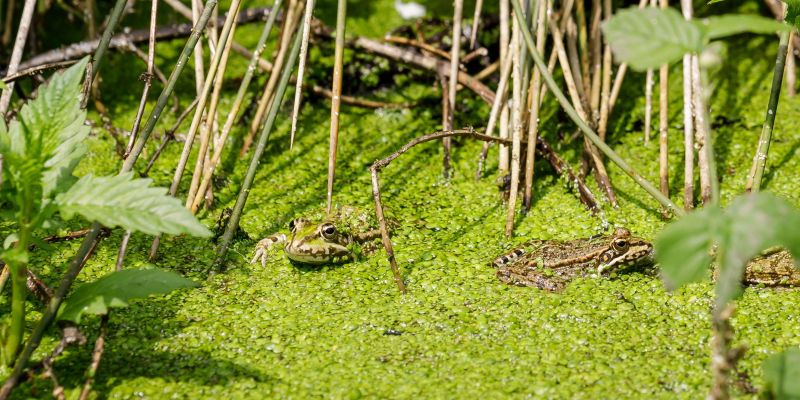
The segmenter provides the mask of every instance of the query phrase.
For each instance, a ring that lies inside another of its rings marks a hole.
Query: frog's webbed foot
[[[275,234],[267,237],[259,241],[255,248],[254,255],[250,262],[252,264],[257,262],[255,261],[261,260],[262,267],[266,267],[267,258],[269,249],[273,247],[274,245],[279,244],[286,242],[286,234]]]

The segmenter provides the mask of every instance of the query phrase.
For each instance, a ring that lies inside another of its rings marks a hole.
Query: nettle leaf
[[[111,273],[95,281],[83,285],[76,289],[67,299],[58,314],[58,320],[71,321],[78,324],[85,313],[100,315],[108,314],[109,308],[118,308],[127,307],[131,299],[145,298],[151,295],[165,294],[177,289],[196,287],[200,285],[175,273],[161,269],[154,268],[152,269],[128,269]]]
[[[766,381],[766,386],[763,391],[770,396],[767,398],[782,399],[800,399],[800,380],[796,378],[800,375],[800,348],[792,348],[776,354],[765,360],[762,367],[764,380]]]
[[[761,34],[769,34],[788,29],[788,26],[776,20],[756,15],[739,15],[731,14],[727,15],[714,16],[698,20],[692,20],[693,23],[701,25],[705,31],[708,40],[729,36],[746,32]]]
[[[39,208],[49,202],[49,198],[58,190],[63,190],[73,182],[72,172],[85,152],[83,142],[88,134],[88,128],[83,125],[86,115],[85,110],[80,110],[80,85],[88,59],[84,59],[63,72],[55,73],[48,83],[41,85],[37,91],[37,97],[22,106],[17,116],[8,127],[4,125],[0,126],[0,151],[3,155],[3,172],[4,182],[2,196],[17,208],[27,204],[35,215],[40,212]]]
[[[26,103],[19,112],[18,120],[25,135],[27,147],[26,152],[28,156],[38,157],[48,159],[65,139],[73,135],[69,132],[63,132],[70,127],[74,129],[76,120],[80,120],[81,124],[85,119],[85,111],[80,109],[80,84],[89,58],[85,58],[61,73],[55,73],[50,80],[39,88],[37,97],[33,100]]]
[[[685,20],[679,12],[673,9],[643,8],[645,9],[631,8],[620,11],[603,25],[603,31],[616,57],[620,60],[627,63],[635,70],[644,70],[658,67],[663,64],[680,60],[685,53],[699,53],[702,49],[706,42],[705,34],[700,26]]]
[[[85,176],[73,185],[68,191],[57,196],[55,201],[65,219],[70,219],[73,215],[78,214],[91,221],[95,221],[109,227],[120,226],[128,230],[141,232],[152,235],[164,233],[173,234],[187,233],[195,236],[208,237],[212,233],[202,225],[176,198],[169,196],[164,188],[150,187],[151,179],[131,179],[134,175],[129,172],[117,176],[103,177]]]
[[[724,217],[720,209],[716,207],[707,207],[689,214],[667,226],[655,239],[655,258],[661,266],[663,280],[669,289],[675,289],[688,283],[702,280],[708,276],[708,270],[711,260],[710,250],[718,238],[718,232],[724,228]]]
[[[769,247],[778,246],[787,247],[797,258],[800,253],[800,234],[796,231],[800,223],[800,212],[784,200],[767,193],[758,193],[739,196],[726,210],[728,227],[720,238],[720,273],[717,285],[718,301],[723,304],[737,297],[741,291],[741,281],[747,262]]]

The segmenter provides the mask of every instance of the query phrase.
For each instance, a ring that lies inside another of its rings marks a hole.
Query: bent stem
[[[14,259],[7,260],[7,264],[11,279],[12,285],[11,322],[3,351],[4,361],[5,365],[12,365],[21,345],[24,334],[25,316],[25,306],[27,291],[27,262],[22,260]],[[18,239],[15,250],[22,254],[26,254],[31,237],[31,232],[27,224],[23,224],[20,230]]]
[[[765,121],[763,126],[756,153],[753,160],[753,166],[745,188],[745,192],[759,192],[768,155],[771,138],[779,100],[787,54],[788,42],[790,34],[788,30],[784,30],[780,35],[779,47],[774,71],[772,84]]]
[[[441,131],[421,136],[412,140],[393,153],[386,157],[376,161],[370,168],[373,187],[373,198],[375,202],[376,214],[380,227],[381,237],[394,278],[399,291],[403,294],[407,291],[397,265],[392,244],[384,217],[379,184],[378,173],[395,159],[416,145],[430,141],[447,138],[458,137],[468,137],[482,141],[493,142],[507,145],[511,145],[511,139],[496,137],[478,133],[472,128],[449,131]],[[231,225],[227,228],[230,230]]]
[[[514,8],[516,16],[520,23],[520,27],[531,56],[541,72],[547,86],[556,97],[559,103],[587,138],[601,151],[627,174],[640,186],[658,202],[678,216],[684,215],[683,210],[679,209],[672,201],[661,193],[659,189],[644,178],[637,172],[594,133],[592,129],[582,120],[558,86],[551,75],[547,70],[547,66],[542,59],[535,46],[531,32],[524,23],[521,6],[518,0],[511,1]]]

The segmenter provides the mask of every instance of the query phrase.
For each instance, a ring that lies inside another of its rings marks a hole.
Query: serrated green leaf
[[[176,198],[169,196],[165,188],[149,187],[152,181],[148,179],[131,179],[134,175],[129,172],[117,176],[103,177],[85,176],[73,185],[68,191],[57,196],[56,200],[59,210],[67,220],[77,213],[90,221],[95,221],[109,227],[120,226],[128,230],[143,232],[152,235],[164,233],[173,234],[187,233],[195,236],[208,237],[212,233],[202,225]]]
[[[720,209],[715,207],[708,207],[689,214],[679,220],[668,225],[655,239],[655,256],[662,269],[662,275],[666,286],[670,289],[674,289],[691,282],[702,280],[708,276],[708,270],[711,260],[710,250],[717,239],[719,230],[724,223],[724,217]]]
[[[164,294],[180,288],[197,287],[198,284],[175,273],[161,269],[128,269],[111,273],[93,282],[82,285],[69,296],[59,312],[58,319],[80,323],[81,317],[87,313],[101,315],[108,313],[109,308],[116,308],[127,307],[130,300],[147,297],[151,295]]]
[[[761,34],[772,34],[776,32],[788,29],[788,26],[776,20],[756,15],[741,15],[731,14],[727,15],[714,16],[698,20],[693,20],[692,22],[701,26],[705,29],[706,37],[710,40],[742,33],[747,32]]]
[[[603,25],[603,31],[616,57],[620,60],[628,63],[634,70],[644,70],[680,60],[685,53],[699,53],[702,49],[706,42],[704,33],[700,27],[684,19],[679,12],[671,8],[665,9],[649,8],[639,9],[634,7],[620,11]]]
[[[34,218],[37,223],[48,220],[47,212],[52,211],[47,205],[55,191],[66,189],[73,181],[72,172],[84,153],[84,141],[88,133],[88,127],[84,126],[86,111],[80,109],[80,85],[88,58],[62,72],[55,73],[49,81],[38,88],[36,98],[26,103],[20,110],[15,120],[7,127],[3,124],[0,128],[0,152],[3,156],[3,174],[4,182],[2,196],[18,209],[24,204],[29,212],[24,218]],[[39,228],[38,224],[32,224],[34,229]]]
[[[800,399],[800,379],[796,379],[800,376],[800,348],[791,348],[772,356],[765,360],[762,366],[764,380],[766,381],[766,386],[763,391],[770,396],[768,398],[787,400],[791,399],[794,400]]]

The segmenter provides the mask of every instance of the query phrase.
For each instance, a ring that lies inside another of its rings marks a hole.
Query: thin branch
[[[162,140],[162,142],[151,157],[146,167],[141,173],[142,176],[147,176],[153,165],[169,142],[175,139],[175,133],[179,127],[191,111],[196,107],[199,98],[195,98],[192,102],[178,117],[171,128],[164,133]]]
[[[295,95],[291,122],[290,139],[290,149],[292,148],[297,128],[297,122],[300,110],[300,106],[302,98],[302,92],[306,61],[307,57],[309,39],[311,28],[311,21],[315,4],[315,0],[306,0],[305,12],[303,20],[302,40],[297,73]]]
[[[450,54],[445,51],[427,43],[416,40],[403,37],[387,35],[383,40],[389,43],[404,45],[415,47],[420,49],[437,55],[448,61],[450,60]]]
[[[125,0],[117,0],[111,12],[102,36],[92,58],[92,75],[87,85],[88,87],[92,84],[91,80],[95,79],[99,70],[103,57],[109,46],[110,41],[122,15],[127,1]],[[84,97],[84,102],[87,100]]]
[[[532,203],[532,188],[534,175],[535,155],[535,144],[538,140],[539,124],[539,115],[541,102],[539,97],[541,84],[541,73],[538,69],[534,68],[532,80],[528,91],[531,101],[528,128],[525,178],[523,203],[525,210],[529,210]],[[543,53],[546,39],[546,20],[547,1],[540,0],[537,21],[537,50]]]
[[[277,13],[281,6],[282,0],[275,0],[270,16],[263,28],[257,44],[254,51],[250,57],[250,61],[237,93],[236,97],[223,126],[221,134],[214,146],[214,153],[211,159],[205,168],[204,174],[192,204],[192,212],[196,212],[203,197],[209,187],[212,178],[216,167],[221,160],[223,149],[236,118],[256,69],[256,67],[261,55],[266,47],[266,42],[273,27]]]
[[[337,5],[337,17],[334,65],[333,73],[331,111],[328,168],[327,193],[327,212],[331,213],[336,160],[339,134],[339,117],[342,86],[343,62],[344,43],[346,26],[347,0],[338,0]]]
[[[241,158],[248,152],[253,140],[261,125],[262,125],[263,119],[271,100],[280,75],[278,72],[284,68],[284,60],[289,49],[291,38],[300,17],[300,12],[304,3],[298,0],[293,8],[291,1],[287,6],[288,10],[281,37],[278,51],[273,63],[273,70],[259,100],[255,115],[252,120],[247,134],[244,139],[239,155]]]
[[[692,73],[692,56],[686,53],[683,57],[683,106],[684,138],[684,209],[688,211],[694,208],[694,122]],[[693,12],[692,0],[681,0],[681,7],[683,15],[686,20],[691,20]]]
[[[529,29],[523,25],[521,30],[531,56],[541,72],[546,84],[556,97],[559,103],[588,139],[595,145],[659,203],[670,209],[677,215],[683,215],[683,211],[679,209],[653,185],[639,174],[593,132],[591,128],[582,120],[568,100],[561,91],[551,75],[547,71],[547,67],[535,47],[532,36]],[[515,11],[520,11],[521,7],[518,0],[512,0]],[[521,14],[517,14],[518,19],[522,18]]]
[[[448,87],[448,94],[449,116],[446,127],[453,128],[457,109],[457,99],[456,99],[460,57],[462,16],[463,12],[463,0],[454,0],[453,29],[451,38],[452,42],[450,60],[450,71]],[[443,163],[444,175],[445,179],[450,179],[451,170],[450,162],[451,154],[451,140],[448,136],[443,139],[443,148],[444,152]]]
[[[79,400],[86,400],[91,392],[91,388],[95,378],[104,350],[108,326],[109,315],[107,314],[102,316],[100,325],[98,338],[96,339],[94,348],[92,352],[91,362],[88,370],[86,374],[87,377],[83,387],[79,396]]]
[[[248,197],[261,158],[272,130],[280,104],[283,98],[295,63],[299,53],[302,34],[296,33],[286,65],[281,72],[281,77],[266,120],[255,148],[230,218],[217,250],[217,259],[215,263],[219,270],[224,270],[223,259],[238,227],[239,220]],[[213,275],[213,269],[208,272]]]
[[[498,119],[501,114],[500,110],[505,108],[508,91],[508,83],[511,73],[513,63],[509,62],[504,64],[500,74],[500,78],[494,100],[491,107],[490,114],[485,133],[488,135],[492,135]],[[476,180],[480,179],[482,175],[485,161],[488,153],[490,142],[484,142],[479,158],[476,173]],[[511,47],[509,43],[509,48]]]
[[[473,20],[472,28],[470,32],[470,36],[469,49],[476,49],[477,35],[480,20],[483,2],[483,0],[476,0],[474,13]]]
[[[99,44],[99,39],[74,43],[64,47],[39,54],[18,65],[20,71],[49,64],[79,59],[94,52]],[[142,29],[116,35],[110,40],[109,49],[127,48],[130,43],[139,44],[149,42],[149,29]],[[193,25],[190,23],[161,26],[156,31],[156,41],[162,41],[190,37],[193,33]],[[269,8],[251,8],[240,12],[238,17],[239,25],[261,21],[268,16]],[[213,21],[214,25],[221,25],[224,21],[224,17]],[[8,71],[2,70],[0,74],[5,75]]]
[[[667,64],[661,64],[659,71],[659,166],[660,188],[665,197],[669,197],[669,180],[668,157],[668,106],[669,102],[668,93],[669,68]],[[659,0],[661,9],[666,9],[668,6],[668,0]],[[668,211],[664,210],[665,215]]]
[[[753,166],[745,187],[745,192],[759,192],[768,156],[775,119],[777,111],[786,61],[789,37],[789,32],[785,30],[780,35],[779,47],[773,74],[773,78],[767,110],[758,145],[753,161]]]
[[[523,126],[522,122],[523,104],[522,83],[523,68],[520,38],[520,29],[519,25],[524,23],[519,18],[513,22],[512,33],[512,42],[511,63],[513,64],[512,79],[512,146],[510,168],[511,166],[511,176],[510,189],[506,217],[506,221],[504,233],[507,238],[513,234],[514,220],[516,212],[516,205],[519,188],[520,163],[522,134]]]
[[[787,95],[791,98],[795,97],[796,93],[796,71],[795,52],[796,48],[794,45],[794,37],[797,35],[793,29],[790,33],[790,38],[788,42],[787,52],[786,67]]]
[[[28,34],[37,0],[25,0],[22,14],[10,60],[5,75],[13,75],[18,70]],[[0,95],[0,118],[4,118],[9,106],[14,87],[14,82],[10,81]]]

